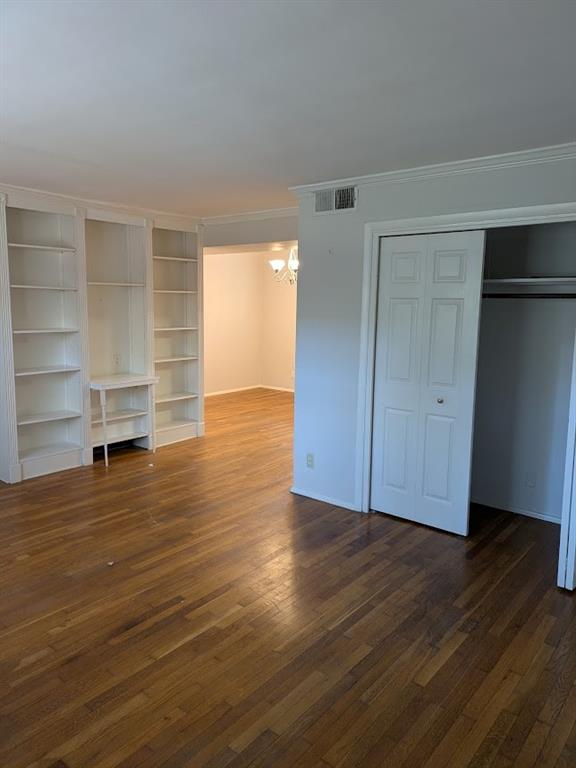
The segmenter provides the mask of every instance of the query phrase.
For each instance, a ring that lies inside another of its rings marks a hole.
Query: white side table
[[[90,388],[99,392],[100,405],[102,422],[104,455],[106,468],[109,464],[108,455],[107,416],[107,391],[137,387],[148,387],[148,417],[149,435],[153,452],[155,448],[155,442],[153,418],[154,408],[154,395],[153,391],[154,385],[158,383],[159,378],[144,375],[127,373],[129,374],[117,374],[100,377],[95,377],[90,380]]]

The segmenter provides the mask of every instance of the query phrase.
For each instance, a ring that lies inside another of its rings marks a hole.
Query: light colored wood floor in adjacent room
[[[11,768],[237,768],[248,765],[263,768],[387,768],[574,767],[576,763],[576,600],[554,588],[558,527],[506,514],[482,516],[468,541],[378,515],[362,515],[289,494],[292,405],[288,394],[257,390],[207,400],[207,437],[160,450],[155,456],[132,450],[113,454],[108,472],[101,464],[0,489],[1,570],[0,575],[0,767]]]

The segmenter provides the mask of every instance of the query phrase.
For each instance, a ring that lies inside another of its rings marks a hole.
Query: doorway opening
[[[230,420],[249,419],[251,413],[262,408],[269,410],[273,422],[273,413],[291,414],[294,388],[297,281],[286,274],[286,269],[277,269],[281,260],[285,266],[298,247],[295,240],[255,244],[204,248],[204,334],[206,414],[206,428],[209,435],[211,417]]]

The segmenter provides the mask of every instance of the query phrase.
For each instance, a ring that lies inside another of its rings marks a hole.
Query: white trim
[[[219,215],[206,217],[202,219],[202,223],[206,226],[217,226],[227,224],[232,224],[251,221],[258,221],[279,218],[290,218],[297,217],[299,212],[298,207],[289,207],[285,208],[272,209],[225,215]]]
[[[146,227],[147,221],[145,217],[135,216],[118,209],[106,209],[94,207],[87,207],[85,219],[110,223],[116,223],[135,226]]]
[[[357,425],[358,430],[356,446],[356,480],[355,503],[361,511],[369,512],[372,412],[375,326],[377,295],[377,272],[379,257],[380,238],[386,236],[470,230],[571,221],[576,221],[576,202],[550,205],[504,209],[375,222],[365,224],[359,371]]]
[[[338,179],[316,183],[291,187],[290,191],[299,196],[335,186],[362,186],[381,183],[403,183],[464,174],[490,171],[512,167],[563,161],[576,159],[576,142],[569,143],[515,152],[485,156],[469,159],[429,165],[348,178]]]
[[[349,502],[329,497],[319,494],[312,493],[307,490],[302,490],[293,486],[289,489],[291,493],[311,499],[356,512],[360,511],[359,508]]]
[[[294,393],[294,389],[264,385],[265,384],[257,384],[249,386],[206,393],[205,397],[236,393],[250,390],[261,389]]]
[[[183,232],[198,233],[202,226],[202,224],[187,217],[169,214],[154,214],[152,221],[153,228],[172,230]]]
[[[113,212],[125,215],[128,219],[136,217],[141,219],[151,217],[164,221],[163,228],[167,228],[166,223],[173,220],[179,227],[184,221],[191,231],[202,223],[199,217],[189,216],[179,213],[123,205],[111,202],[91,199],[86,199],[58,193],[6,184],[0,184],[0,193],[4,193],[8,197],[7,206],[17,207],[35,210],[73,215],[76,207],[85,208],[89,210],[88,218],[96,218],[96,211]],[[120,219],[109,219],[115,221]]]
[[[575,341],[572,364],[572,374],[569,413],[567,432],[562,509],[562,524],[559,549],[558,574],[557,579],[558,586],[572,590],[575,588],[574,580],[575,562],[574,564],[575,550],[574,542],[576,538],[575,488],[576,446],[576,341]]]
[[[13,338],[12,317],[10,305],[10,284],[7,225],[6,218],[6,196],[0,193],[0,380],[0,429],[2,433],[0,439],[4,442],[3,452],[0,456],[0,480],[9,483],[21,481],[21,466],[19,461],[16,413],[16,388],[14,374]]]
[[[257,384],[243,387],[229,389],[218,391],[213,392],[205,393],[204,397],[210,397],[214,396],[234,393],[246,391],[256,389],[262,388],[261,385]]]

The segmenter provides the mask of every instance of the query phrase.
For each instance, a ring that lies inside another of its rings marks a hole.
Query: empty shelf
[[[155,364],[163,364],[175,362],[190,361],[198,360],[198,356],[193,355],[189,356],[183,355],[184,356],[179,356],[163,358],[159,358],[155,360]]]
[[[63,365],[61,366],[45,366],[15,369],[15,377],[33,376],[36,375],[57,374],[81,371],[79,366],[69,366]]]
[[[197,263],[197,259],[191,258],[180,257],[162,256],[154,256],[153,259],[161,261],[172,261],[190,263]]]
[[[116,422],[128,420],[146,416],[148,415],[147,410],[135,409],[119,409],[119,410],[107,412],[106,419],[107,424],[111,424]],[[102,416],[93,416],[91,423],[93,427],[103,424]]]
[[[30,244],[9,242],[7,247],[14,248],[48,251],[59,252],[74,252],[77,250],[75,248],[66,246],[44,245],[38,244]]]
[[[115,443],[129,441],[143,438],[148,437],[150,433],[147,431],[138,431],[140,432],[135,432],[124,435],[115,435],[107,437],[107,444],[110,445]],[[92,441],[92,448],[99,447],[105,445],[103,439],[98,439],[100,440]]]
[[[196,425],[198,421],[191,419],[175,419],[156,427],[156,432],[161,432],[176,428]]]
[[[59,291],[64,292],[69,291],[74,292],[78,290],[76,287],[57,286],[39,285],[23,284],[11,284],[11,289],[41,290]]]
[[[73,443],[65,442],[61,442],[48,445],[26,449],[19,451],[19,457],[20,461],[36,459],[69,452],[69,451],[80,450],[81,446]]]
[[[89,281],[88,284],[90,286],[113,287],[139,287],[137,288],[145,287],[145,283],[125,282],[103,281]]]
[[[155,289],[154,292],[156,294],[174,294],[193,295],[197,294],[197,291],[187,290],[165,289]]]
[[[195,393],[181,391],[183,392],[177,392],[166,394],[161,394],[156,396],[156,403],[158,404],[172,402],[182,400],[193,399],[199,396]]]
[[[57,411],[32,413],[26,415],[18,416],[17,421],[18,426],[22,426],[48,422],[53,421],[66,420],[81,417],[81,413],[76,411],[66,410],[61,410]]]
[[[15,334],[44,334],[67,333],[74,333],[78,332],[78,328],[43,328],[41,329],[14,329],[13,332]]]

